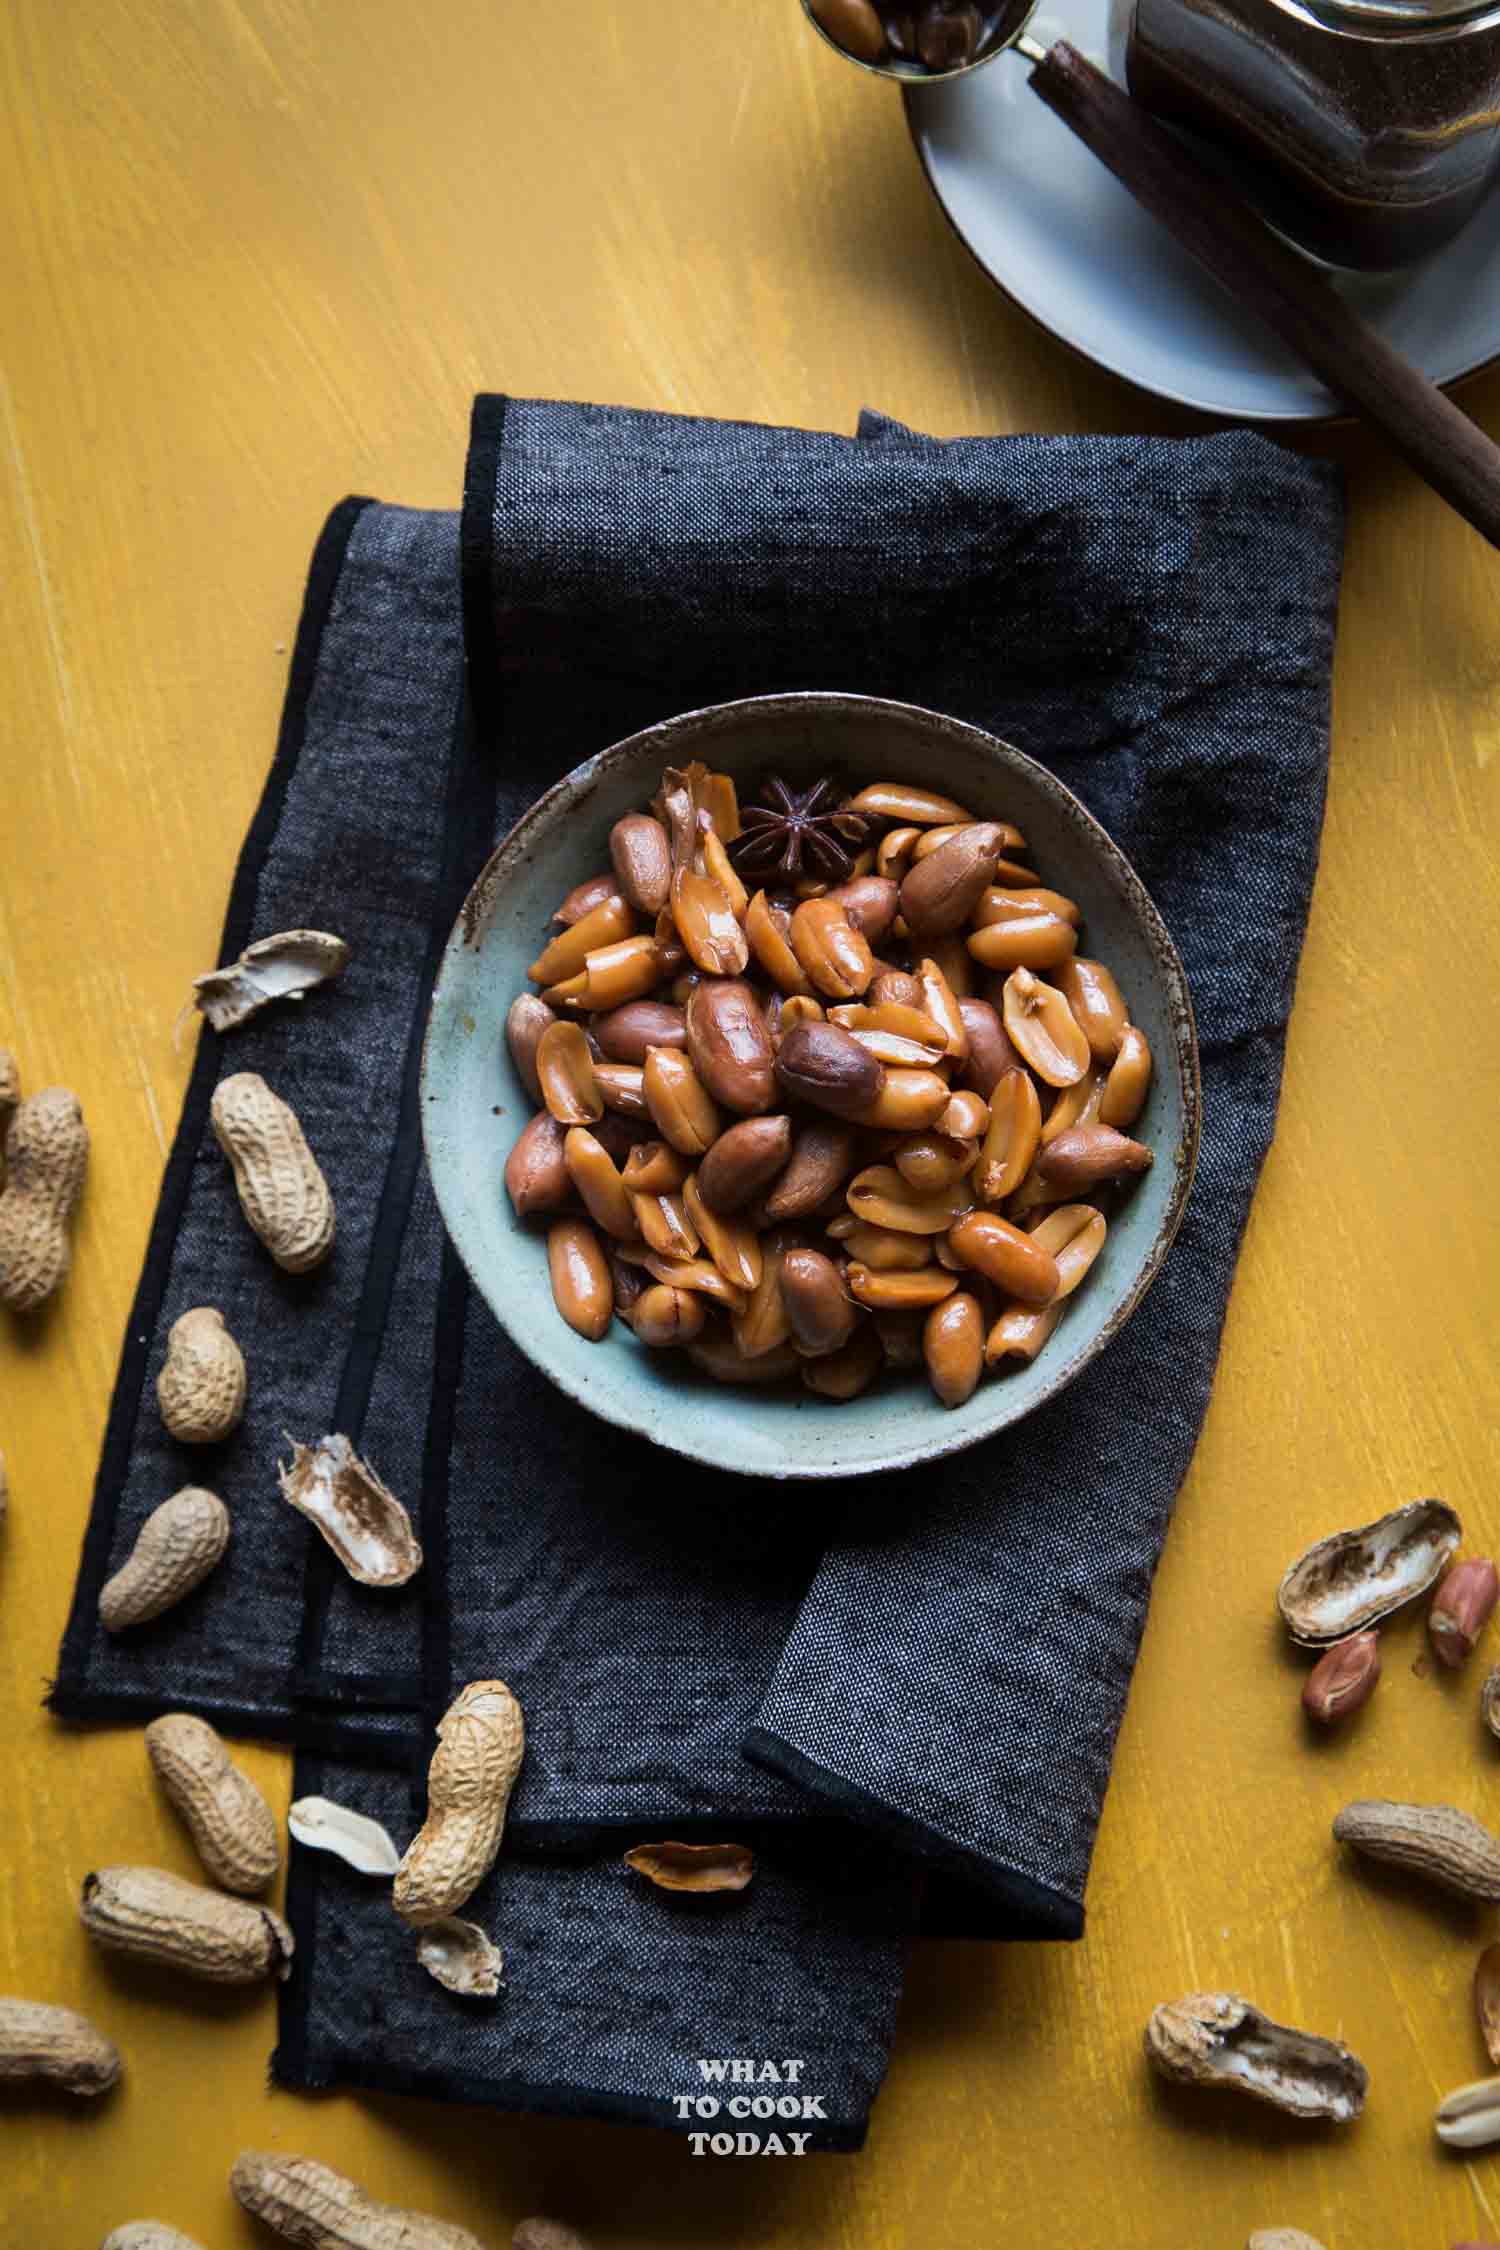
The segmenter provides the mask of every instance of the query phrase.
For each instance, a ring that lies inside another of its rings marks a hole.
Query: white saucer
[[[965,76],[905,90],[908,122],[929,182],[957,232],[995,282],[1043,327],[1098,364],[1168,399],[1220,416],[1259,421],[1314,421],[1342,411],[1337,399],[1249,314],[1240,310],[1029,89],[1030,63],[1010,53]],[[1459,237],[1427,261],[1393,276],[1338,276],[1338,282],[1388,340],[1439,383],[1454,381],[1500,356],[1500,195],[1494,191]],[[1066,11],[1044,7],[1028,27],[1040,45],[1064,36],[1102,67],[1106,62],[1108,0],[1067,0]]]

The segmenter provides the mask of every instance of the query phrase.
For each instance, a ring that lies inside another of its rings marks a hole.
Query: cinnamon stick
[[[1209,170],[1170,132],[1067,42],[1059,41],[1034,65],[1032,88],[1131,192],[1240,303],[1252,310],[1349,405],[1378,427],[1417,472],[1495,546],[1500,546],[1500,447],[1371,327],[1310,263],[1278,238],[1246,203]]]

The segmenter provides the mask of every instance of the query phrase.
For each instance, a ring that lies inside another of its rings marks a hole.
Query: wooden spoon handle
[[[1500,547],[1500,448],[1432,383],[1386,342],[1308,261],[1279,239],[1246,203],[1194,157],[1180,141],[1066,41],[1054,44],[1031,72],[1031,87],[1148,210],[1240,303],[1251,309],[1345,401],[1381,429],[1413,468],[1492,544]]]

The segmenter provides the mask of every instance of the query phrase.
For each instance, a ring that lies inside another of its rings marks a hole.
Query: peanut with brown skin
[[[332,1250],[336,1228],[333,1199],[294,1112],[256,1072],[239,1072],[221,1080],[212,1097],[210,1115],[215,1135],[230,1163],[241,1208],[250,1228],[284,1271],[300,1274],[321,1264]]]
[[[1500,1594],[1500,1575],[1489,1558],[1467,1558],[1454,1564],[1440,1583],[1429,1610],[1428,1630],[1434,1654],[1447,1669],[1460,1669],[1469,1658],[1495,1610]]]
[[[273,2152],[245,2151],[237,2158],[230,2175],[231,2193],[242,2208],[300,2250],[486,2250],[474,2235],[461,2226],[374,2201],[350,2179],[314,2159]]]
[[[17,1313],[33,1312],[61,1287],[71,1264],[70,1224],[82,1193],[89,1152],[89,1138],[77,1098],[65,1088],[51,1086],[27,1098],[15,1108],[5,1133],[4,1185],[0,1189],[0,1301]]]
[[[569,892],[551,919],[564,928],[571,927],[608,900],[620,896],[613,871],[599,873],[586,879]]]
[[[207,1874],[225,1889],[244,1895],[261,1891],[272,1881],[280,1864],[277,1824],[262,1794],[232,1761],[217,1731],[195,1715],[165,1714],[147,1726],[144,1738],[149,1760],[170,1802],[186,1824]]]
[[[792,1150],[792,1126],[787,1115],[751,1117],[723,1132],[704,1156],[697,1175],[701,1194],[710,1208],[727,1216],[741,1210],[784,1170]]]
[[[642,1342],[656,1348],[670,1348],[685,1345],[701,1333],[707,1316],[707,1306],[701,1293],[686,1291],[656,1282],[639,1296],[631,1312],[631,1325]]]
[[[621,893],[635,910],[653,920],[667,905],[670,897],[672,868],[670,842],[665,828],[648,814],[630,814],[615,822],[609,839],[612,867]]]
[[[570,1185],[565,1156],[567,1128],[544,1109],[531,1119],[516,1141],[505,1166],[504,1183],[517,1217],[556,1211],[568,1200]]]
[[[244,1357],[215,1307],[196,1307],[180,1315],[169,1330],[167,1358],[157,1378],[157,1395],[163,1421],[169,1433],[181,1443],[208,1444],[221,1441],[238,1426],[244,1411],[247,1382]]]
[[[49,2085],[79,2097],[94,2097],[113,2088],[123,2068],[118,2050],[86,2017],[70,2009],[24,1998],[0,1996],[0,2086]]]
[[[860,937],[873,947],[879,944],[889,931],[899,908],[899,887],[893,880],[877,875],[862,875],[828,893],[830,903],[840,909],[846,920]]]
[[[605,1056],[613,1061],[638,1067],[643,1065],[650,1046],[683,1049],[686,1045],[686,1026],[684,1010],[668,1003],[644,998],[630,1001],[594,1017],[591,1028]]]
[[[98,1606],[101,1625],[112,1634],[160,1616],[200,1585],[221,1559],[229,1540],[231,1519],[221,1499],[206,1489],[187,1487],[161,1503],[144,1521],[128,1558],[101,1589]]]
[[[882,1370],[883,1354],[879,1340],[870,1324],[866,1321],[856,1328],[846,1343],[838,1349],[818,1357],[800,1361],[804,1387],[832,1400],[845,1402],[861,1394]]]
[[[994,1213],[975,1211],[955,1223],[948,1240],[963,1263],[986,1277],[1009,1296],[1039,1307],[1050,1305],[1056,1297],[1060,1279],[1056,1260],[1030,1236]]]
[[[914,861],[901,883],[901,914],[913,935],[929,940],[958,931],[968,918],[984,889],[994,880],[1005,831],[995,823],[976,823],[965,826],[929,855]]]
[[[1036,1159],[1038,1174],[1051,1185],[1073,1193],[1086,1192],[1106,1181],[1148,1170],[1154,1160],[1150,1149],[1104,1125],[1079,1125],[1061,1132],[1046,1142]]]
[[[206,1981],[242,1985],[288,1976],[295,1942],[286,1923],[267,1907],[195,1884],[159,1868],[115,1866],[89,1874],[83,1884],[80,1914],[89,1936],[105,1950],[125,1952]]]
[[[848,1341],[858,1323],[858,1313],[844,1289],[836,1265],[817,1250],[796,1248],[786,1251],[781,1262],[781,1291],[792,1339],[800,1352],[814,1358],[840,1349]]]
[[[545,987],[559,985],[584,971],[589,955],[635,935],[635,917],[626,900],[615,891],[592,910],[566,928],[546,946],[527,971],[532,981]]]
[[[512,1003],[506,1018],[506,1042],[514,1065],[531,1099],[540,1106],[543,1097],[536,1065],[536,1049],[542,1035],[557,1019],[553,1010],[535,994],[521,993]]]
[[[557,1308],[568,1325],[587,1340],[596,1341],[606,1333],[613,1315],[613,1286],[608,1263],[591,1228],[579,1220],[557,1220],[548,1232],[548,1260],[553,1295]]]
[[[524,1755],[525,1730],[520,1704],[503,1681],[471,1682],[453,1702],[438,1727],[438,1744],[429,1767],[427,1820],[404,1856],[394,1879],[392,1904],[404,1920],[422,1927],[459,1912],[488,1873],[499,1853],[510,1796]]]
[[[784,1036],[775,1059],[775,1076],[787,1095],[846,1120],[862,1116],[879,1097],[886,1076],[881,1065],[847,1032],[834,1024],[800,1024]]]
[[[1339,1721],[1361,1708],[1373,1692],[1381,1673],[1377,1633],[1369,1630],[1332,1645],[1324,1652],[1309,1674],[1302,1693],[1302,1706],[1308,1718],[1318,1725],[1329,1725]]]
[[[772,1045],[753,990],[739,979],[710,979],[693,992],[686,1010],[687,1050],[698,1077],[716,1103],[739,1114],[754,1115],[770,1110],[775,1094]]]
[[[1047,912],[1005,919],[973,931],[967,941],[969,953],[986,968],[1005,973],[1020,967],[1057,973],[1060,977],[1076,946],[1077,934],[1071,922]]]

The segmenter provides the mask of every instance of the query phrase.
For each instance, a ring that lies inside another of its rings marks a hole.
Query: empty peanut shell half
[[[299,1000],[305,992],[340,975],[348,964],[350,947],[339,937],[315,930],[297,929],[266,937],[248,946],[234,963],[193,979],[193,1002],[216,1031],[235,1028],[278,999]]]
[[[1435,2130],[1440,2141],[1449,2146],[1464,2149],[1485,2146],[1500,2140],[1500,2076],[1461,2085],[1442,2100],[1435,2114]]]
[[[689,1844],[669,1841],[635,1847],[624,1855],[624,1864],[664,1890],[700,1893],[743,1890],[751,1881],[754,1869],[753,1853],[746,1847],[731,1843]]]
[[[354,1450],[347,1436],[332,1433],[307,1446],[289,1438],[294,1450],[290,1465],[277,1465],[283,1498],[312,1521],[350,1575],[364,1585],[389,1588],[407,1583],[422,1565],[422,1551],[405,1508]]]
[[[1455,1807],[1363,1799],[1345,1806],[1333,1823],[1333,1836],[1368,1857],[1395,1866],[1456,1896],[1493,1902],[1500,1901],[1500,1844],[1479,1821]]]
[[[338,1857],[359,1872],[379,1877],[393,1877],[401,1857],[391,1837],[379,1822],[321,1796],[308,1796],[293,1802],[288,1813],[288,1830],[294,1840],[308,1848],[324,1851]]]
[[[1255,2231],[1248,2239],[1247,2250],[1324,2250],[1324,2246],[1314,2238],[1299,2229],[1275,2227]]]
[[[1322,1646],[1376,1624],[1427,1591],[1444,1571],[1461,1541],[1461,1525],[1453,1510],[1436,1498],[1411,1502],[1366,1526],[1334,1534],[1314,1544],[1287,1569],[1278,1591],[1278,1607],[1289,1632],[1301,1645]]]
[[[1266,2102],[1298,2118],[1349,2122],[1361,2113],[1368,2085],[1368,2071],[1344,2044],[1275,2023],[1237,1994],[1195,1994],[1155,2009],[1144,2032],[1147,2059],[1164,2076],[1185,2083],[1241,2093]]]
[[[480,1926],[458,1917],[447,1917],[421,1930],[416,1951],[421,1965],[445,1988],[468,1997],[496,1997],[502,1986],[503,1955]]]

